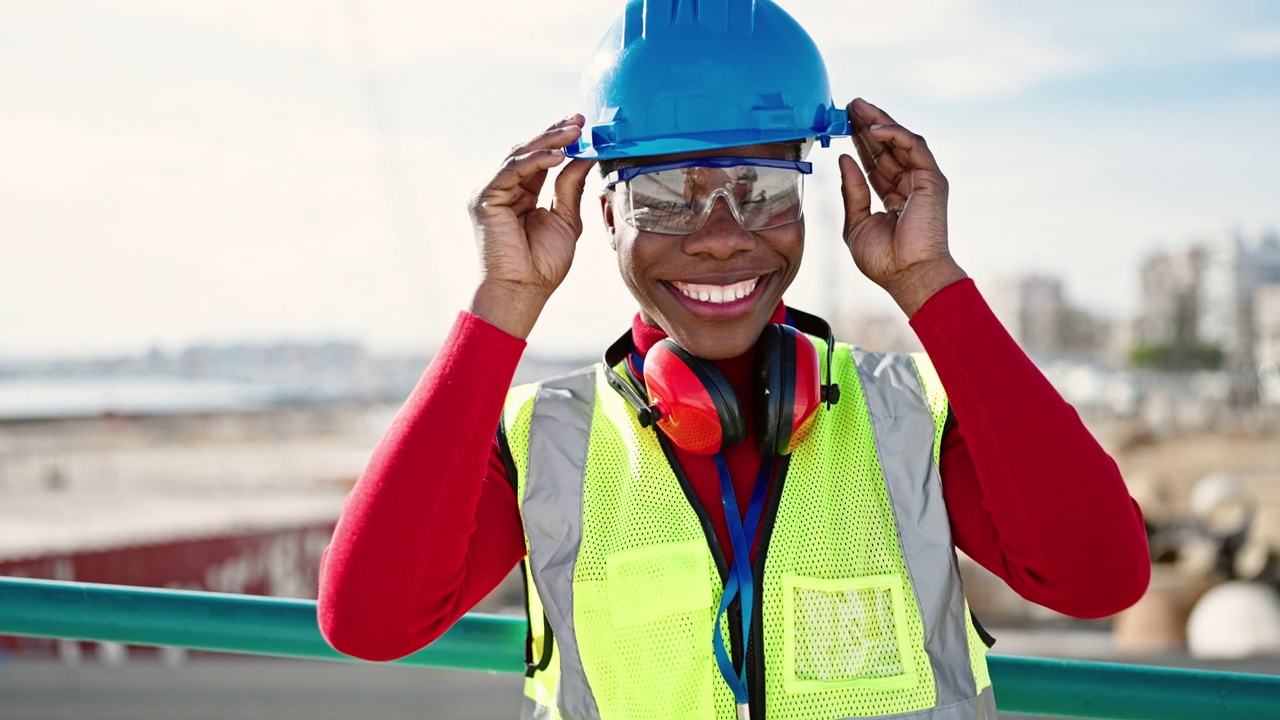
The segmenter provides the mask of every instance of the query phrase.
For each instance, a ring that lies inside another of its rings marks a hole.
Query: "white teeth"
[[[716,304],[728,303],[749,296],[757,286],[759,278],[723,286],[694,284],[678,282],[672,283],[682,294],[693,299]]]

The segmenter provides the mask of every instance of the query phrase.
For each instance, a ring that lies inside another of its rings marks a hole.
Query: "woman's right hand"
[[[514,147],[495,176],[472,196],[468,204],[481,262],[481,279],[469,311],[512,335],[526,338],[547,300],[567,275],[583,225],[580,208],[586,177],[595,161],[571,160],[558,174],[554,183],[554,195],[549,208],[538,207],[538,197],[549,171],[565,160],[564,148],[579,138],[584,122],[583,115],[574,115],[560,121],[526,143]]]

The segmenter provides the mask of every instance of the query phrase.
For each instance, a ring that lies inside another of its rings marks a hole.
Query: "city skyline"
[[[476,267],[464,201],[510,147],[576,107],[579,67],[622,3],[567,1],[555,16],[536,3],[494,2],[473,16],[408,2],[230,2],[207,6],[129,0],[16,4],[0,9],[0,26],[12,29],[0,62],[0,153],[7,170],[0,195],[0,356],[130,353],[201,343],[340,338],[392,353],[428,349],[439,343],[476,282]],[[1010,2],[845,3],[783,0],[824,50],[838,102],[864,95],[928,139],[952,185],[952,250],[985,291],[1002,278],[1028,273],[1061,275],[1075,303],[1095,312],[1136,313],[1141,261],[1153,248],[1239,227],[1252,233],[1280,226],[1273,196],[1280,183],[1280,11],[1259,3],[1135,2],[1118,9],[1101,2],[1034,8]],[[575,267],[529,340],[533,354],[593,356],[627,324],[633,311],[595,217],[593,177]],[[893,313],[893,303],[858,274],[837,236],[841,211],[834,160],[849,142],[837,140],[833,149],[815,151],[808,206],[809,256],[788,301],[820,313]]]
[[[1265,290],[1268,314],[1280,287],[1280,227],[1257,232],[1229,231],[1198,235],[1185,241],[1154,246],[1143,257],[1135,276],[1142,292],[1136,307],[1128,310],[1095,311],[1082,305],[1067,279],[1053,272],[1025,272],[996,277],[987,285],[985,298],[1011,334],[1028,353],[1044,359],[1063,357],[1103,360],[1125,364],[1129,351],[1145,346],[1206,340],[1228,353],[1239,352],[1237,333],[1237,319],[1223,316],[1225,302],[1252,306],[1251,294]],[[214,375],[237,374],[246,368],[262,367],[280,370],[296,364],[342,367],[374,359],[413,361],[428,358],[434,347],[408,352],[369,347],[356,339],[334,335],[309,338],[231,338],[216,342],[200,340],[168,348],[155,345],[131,352],[32,356],[0,354],[0,376],[169,374],[199,376],[216,367]],[[906,319],[893,311],[846,309],[830,317],[835,330],[867,349],[913,352],[921,348]],[[1206,258],[1216,257],[1252,271],[1248,278],[1206,271]],[[569,357],[535,353],[530,358],[555,362]],[[1206,282],[1214,292],[1204,296]]]

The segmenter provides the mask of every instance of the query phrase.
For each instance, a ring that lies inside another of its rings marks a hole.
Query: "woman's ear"
[[[613,193],[606,190],[600,194],[601,209],[602,215],[609,237],[611,247],[615,252],[617,249],[617,243],[616,234],[617,230],[616,221],[612,199],[613,199]]]

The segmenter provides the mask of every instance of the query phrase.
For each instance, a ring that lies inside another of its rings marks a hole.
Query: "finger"
[[[568,115],[549,126],[548,125],[547,131],[551,131],[570,124],[574,124],[579,127],[583,126],[584,118],[580,113],[573,113],[575,114]]]
[[[875,147],[879,154],[872,149],[867,138],[861,135],[854,135],[853,141],[863,168],[865,168],[867,176],[877,195],[883,199],[886,194],[893,191],[896,186],[877,165],[877,161],[887,150],[882,143],[875,143]]]
[[[861,98],[856,98],[847,105],[846,110],[850,121],[856,130],[862,129],[874,124],[896,124],[895,120],[878,107]]]
[[[583,115],[576,114],[563,119],[549,128],[545,135],[554,142],[556,146],[562,149],[580,137]],[[536,196],[540,194],[548,173],[544,170],[523,181],[519,185],[526,191],[532,193]],[[515,148],[519,150],[523,148]]]
[[[535,209],[539,199],[537,195],[526,192],[523,192],[519,198],[509,205],[510,210],[518,216],[523,215]]]
[[[520,192],[525,192],[521,185],[531,180],[540,173],[544,173],[564,161],[566,157],[561,149],[545,149],[532,151],[522,155],[509,157],[502,167],[482,191],[482,195],[493,193],[509,195],[508,202],[515,202]]]
[[[867,156],[862,158],[865,166],[874,165],[887,179],[895,178],[904,168],[898,160],[891,152],[892,148],[888,145],[880,142],[868,135],[869,129],[876,125],[896,124],[892,117],[879,108],[860,98],[855,98],[846,108],[851,124],[855,127],[854,138],[861,138],[865,144]]]
[[[842,181],[842,196],[844,204],[845,216],[842,236],[847,239],[856,227],[866,220],[871,214],[871,190],[864,178],[862,171],[852,157],[843,153],[838,160]]]
[[[579,113],[563,119],[549,128],[547,133],[551,133],[552,139],[559,140],[567,139],[562,148],[577,139],[580,135],[583,118]],[[528,192],[539,195],[547,177],[547,172],[543,171],[520,183],[521,187]]]
[[[861,136],[855,136],[855,145],[859,150],[859,154],[871,185],[887,211],[900,212],[906,204],[907,187],[900,182],[905,176],[903,168],[892,155],[891,147],[884,143],[876,141],[871,141]],[[871,147],[877,148],[873,153]]]
[[[568,163],[556,178],[551,208],[552,212],[580,231],[582,226],[580,210],[587,175],[596,161],[576,159]]]
[[[544,170],[534,174],[534,175],[520,183],[520,188],[526,192],[533,195],[535,199],[540,195],[543,186],[548,175],[548,171]]]
[[[866,130],[869,137],[886,145],[891,151],[894,158],[905,169],[938,170],[937,163],[924,138],[911,132],[900,125],[895,124],[872,125]]]
[[[872,162],[878,171],[891,182],[904,171],[905,167],[894,153],[892,145],[869,136],[869,129],[858,136],[863,140],[870,153]]]
[[[895,179],[899,194],[906,196],[913,192],[937,189],[945,193],[947,186],[946,180],[924,138],[909,131],[899,125],[880,125],[868,128],[869,135],[891,146],[894,157],[904,166],[904,171]]]
[[[541,173],[563,161],[565,157],[561,151],[536,151],[527,155],[510,158],[490,181],[474,193],[468,204],[469,211],[474,218],[481,219],[495,212],[505,212],[510,209],[526,195],[532,195],[536,203],[537,195],[525,191],[521,184],[535,175]]]
[[[510,150],[507,156],[514,156],[523,155],[536,150],[563,148],[578,138],[585,120],[582,115],[576,114],[567,117],[548,127],[545,131],[525,142],[517,145]]]

